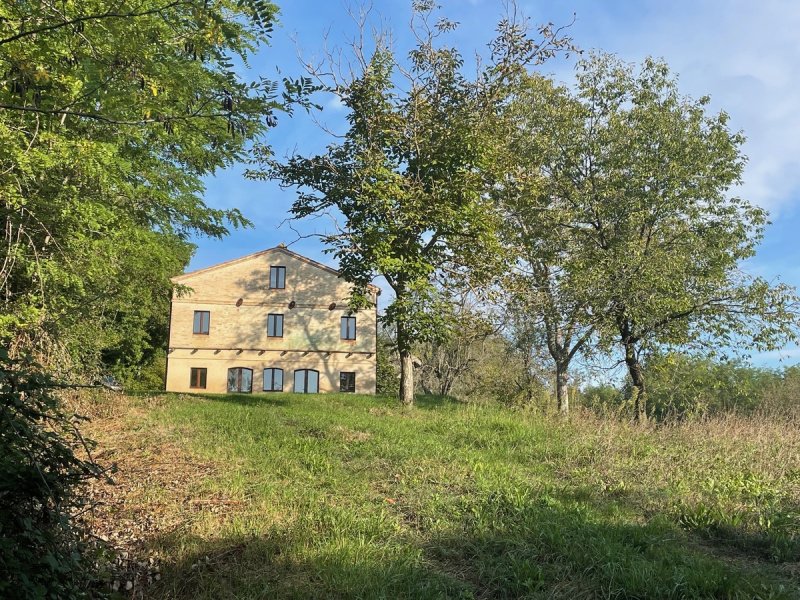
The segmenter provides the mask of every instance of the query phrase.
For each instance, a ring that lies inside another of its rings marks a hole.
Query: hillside
[[[117,485],[96,485],[92,495],[105,503],[93,515],[96,532],[131,554],[123,566],[130,573],[115,584],[135,597],[160,598],[579,598],[602,597],[659,598],[798,598],[800,586],[800,436],[797,425],[731,419],[648,430],[577,414],[568,422],[526,411],[426,399],[414,410],[401,410],[393,400],[352,395],[288,396],[175,396],[99,398],[81,407],[94,417],[86,433],[99,441],[98,460],[118,463]]]

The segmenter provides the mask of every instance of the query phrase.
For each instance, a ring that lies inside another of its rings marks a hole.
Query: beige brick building
[[[166,383],[166,391],[181,392],[339,392],[374,393],[376,384],[376,311],[378,288],[372,288],[374,307],[351,314],[348,309],[349,286],[333,269],[280,246],[173,278],[176,285],[171,307]]]

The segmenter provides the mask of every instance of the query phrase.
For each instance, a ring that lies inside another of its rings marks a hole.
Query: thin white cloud
[[[325,103],[325,108],[331,110],[338,112],[340,111],[344,111],[346,108],[340,96],[336,94],[332,94],[329,100]]]
[[[773,368],[780,368],[800,364],[800,348],[796,345],[791,345],[779,350],[769,351],[755,354],[751,357],[750,362],[755,365]]]
[[[681,88],[694,97],[710,93],[715,108],[730,113],[732,128],[743,130],[747,138],[743,151],[749,158],[740,195],[775,212],[791,208],[800,189],[800,48],[797,33],[800,29],[800,3],[778,0],[737,0],[732,2],[677,2],[648,4],[649,10],[636,29],[626,33],[621,23],[619,43],[622,53],[637,60],[646,55],[663,56],[680,76]]]

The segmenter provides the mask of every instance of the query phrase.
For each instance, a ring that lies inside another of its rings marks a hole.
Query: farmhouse
[[[171,306],[166,382],[166,390],[176,392],[297,392],[301,393],[336,392],[374,393],[376,384],[376,310],[378,288],[371,287],[373,305],[371,309],[350,313],[348,302],[351,286],[341,279],[337,271],[280,246],[172,278],[176,286]]]

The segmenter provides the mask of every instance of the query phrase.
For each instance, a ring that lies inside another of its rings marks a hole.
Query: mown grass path
[[[163,578],[146,593],[156,598],[800,598],[800,434],[796,425],[733,419],[649,430],[577,414],[569,421],[496,406],[465,405],[445,400],[423,399],[414,410],[403,410],[391,399],[348,395],[298,396],[287,394],[243,396],[162,396],[150,409],[121,416],[143,435],[156,430],[200,461],[212,461],[218,469],[192,487],[192,495],[225,497],[224,510],[197,511],[185,525],[147,541],[165,564]]]

